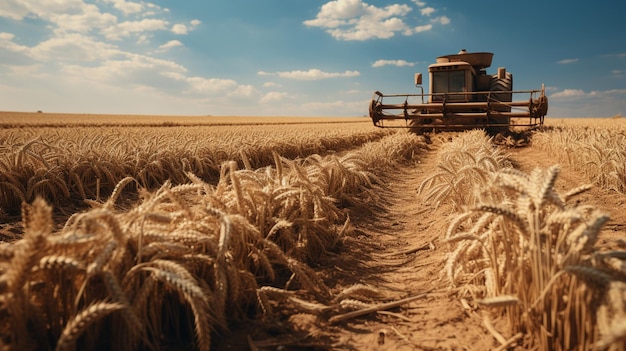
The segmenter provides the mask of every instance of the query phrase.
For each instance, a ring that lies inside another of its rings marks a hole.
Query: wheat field
[[[626,337],[626,251],[604,249],[598,245],[599,234],[609,219],[608,213],[576,200],[593,185],[622,195],[626,185],[624,143],[626,124],[619,120],[605,120],[601,125],[563,120],[531,133],[531,147],[551,152],[559,161],[580,169],[588,181],[561,192],[554,186],[561,169],[556,165],[526,173],[516,168],[507,151],[516,141],[500,142],[480,130],[423,137],[402,131],[376,129],[367,121],[357,118],[309,119],[289,118],[101,116],[2,113],[0,128],[0,217],[6,223],[15,223],[18,233],[0,242],[0,347],[8,350],[149,349],[188,348],[210,351],[233,325],[249,319],[274,319],[285,310],[334,316],[360,308],[381,297],[379,287],[358,284],[339,290],[315,270],[320,261],[344,251],[343,238],[354,234],[353,209],[369,209],[386,187],[386,177],[403,167],[416,167],[427,154],[436,154],[436,163],[417,187],[416,195],[438,207],[450,207],[450,220],[440,236],[444,267],[441,273],[452,295],[472,300],[485,311],[485,320],[502,316],[508,320],[512,337],[499,343],[542,350],[623,350]]]

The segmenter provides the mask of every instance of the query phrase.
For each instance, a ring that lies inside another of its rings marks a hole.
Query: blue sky
[[[367,115],[367,106],[373,92],[394,93],[417,92],[412,82],[415,71],[427,74],[427,68],[438,56],[455,53],[462,49],[493,52],[495,56],[489,73],[503,66],[513,74],[515,90],[539,89],[544,82],[550,100],[549,117],[610,116],[626,112],[626,5],[623,1],[526,1],[310,0],[174,0],[152,1],[118,0],[1,0],[0,5],[0,111],[26,111],[184,115],[346,116]]]

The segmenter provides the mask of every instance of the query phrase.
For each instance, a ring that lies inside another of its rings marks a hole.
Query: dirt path
[[[351,259],[362,260],[359,269],[348,273],[342,285],[360,283],[379,287],[392,301],[426,292],[424,297],[385,312],[380,312],[341,323],[343,330],[336,335],[338,341],[334,346],[343,349],[366,350],[486,350],[494,346],[493,338],[487,335],[480,316],[464,308],[459,300],[451,296],[448,286],[441,274],[447,251],[440,240],[446,229],[450,209],[444,206],[438,209],[421,199],[417,191],[419,184],[435,170],[436,149],[421,156],[419,164],[401,169],[387,183],[389,191],[384,195],[388,202],[373,217],[366,214],[356,214],[354,222],[361,235],[349,239],[346,245],[368,247],[367,254],[363,256],[363,250],[346,250]]]
[[[420,183],[435,170],[436,148],[420,156],[420,162],[416,165],[400,167],[387,180],[387,189],[378,195],[383,199],[370,202],[371,211],[364,212],[350,211],[355,231],[347,237],[339,255],[331,257],[318,268],[335,294],[357,283],[376,287],[382,295],[377,301],[395,301],[409,296],[424,295],[418,299],[398,307],[333,323],[329,323],[329,315],[317,315],[296,313],[260,332],[258,326],[249,325],[230,337],[232,342],[220,349],[233,349],[244,346],[240,341],[248,339],[244,345],[253,350],[442,350],[494,350],[499,344],[485,327],[481,311],[465,307],[459,299],[452,294],[441,273],[448,250],[440,241],[449,223],[450,208],[445,206],[437,208],[421,199],[417,192]],[[626,236],[626,196],[595,188],[579,197],[582,203],[593,205],[611,214],[612,219],[605,227],[600,245],[607,248],[624,248]],[[510,150],[510,157],[517,168],[529,173],[535,167],[547,168],[556,163],[539,150],[531,146]],[[559,191],[564,191],[589,182],[584,176],[570,167],[563,165],[556,186]],[[492,320],[495,329],[508,339],[512,333],[504,320]]]

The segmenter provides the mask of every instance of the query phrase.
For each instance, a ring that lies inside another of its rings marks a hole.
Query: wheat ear
[[[144,267],[143,269],[152,273],[152,277],[161,282],[166,286],[175,290],[185,299],[191,308],[194,316],[195,331],[199,350],[206,351],[210,350],[211,336],[211,325],[210,320],[212,319],[209,313],[209,307],[207,295],[204,293],[195,280],[186,279],[173,272],[153,267]]]
[[[58,351],[71,351],[75,349],[75,343],[79,336],[91,325],[113,312],[125,308],[122,304],[115,303],[99,302],[87,308],[74,317],[65,327],[57,343],[55,350]]]

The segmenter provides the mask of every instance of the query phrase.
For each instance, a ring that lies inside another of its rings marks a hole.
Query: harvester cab
[[[457,54],[447,55],[436,58],[436,63],[429,65],[429,93],[424,93],[421,73],[415,74],[415,83],[420,92],[416,94],[386,94],[375,92],[369,107],[369,113],[375,126],[385,128],[413,128],[420,131],[431,130],[459,130],[475,128],[508,128],[512,126],[520,126],[531,127],[543,124],[544,117],[547,113],[548,103],[544,87],[538,90],[513,91],[513,75],[502,67],[498,69],[496,74],[489,75],[485,69],[491,66],[493,54],[486,52],[468,53],[463,49]],[[514,101],[514,97],[522,96],[521,100]]]

